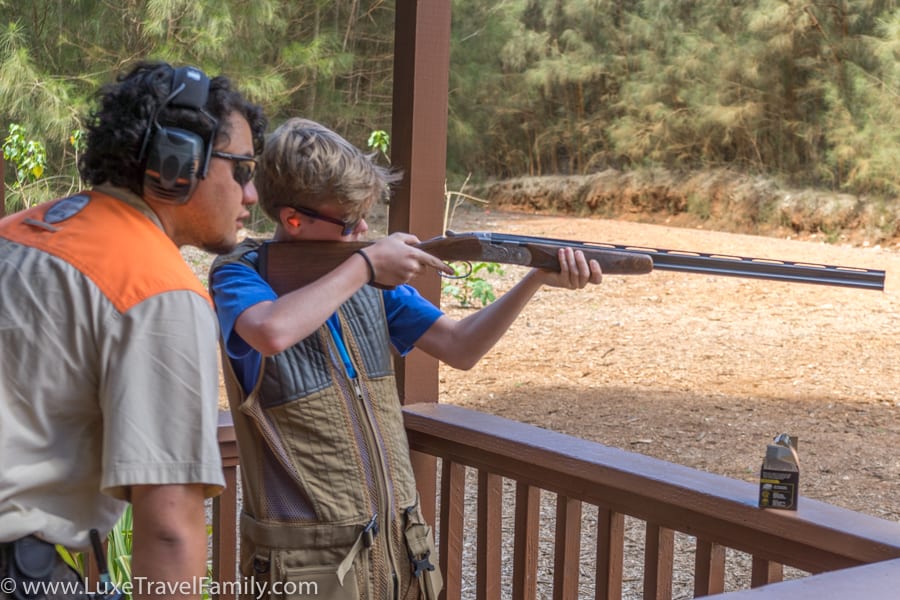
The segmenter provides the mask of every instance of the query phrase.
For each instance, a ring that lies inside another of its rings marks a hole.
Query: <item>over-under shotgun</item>
[[[587,259],[597,259],[604,274],[645,274],[654,269],[816,284],[879,290],[884,290],[885,272],[880,270],[687,251],[657,249],[647,247],[575,241],[487,232],[456,233],[449,231],[445,235],[421,242],[416,247],[445,261],[492,262],[560,270],[556,252],[561,246],[583,251]],[[374,242],[344,242],[292,241],[266,243],[260,249],[261,272],[277,294],[283,294],[314,281],[333,269],[359,249]]]

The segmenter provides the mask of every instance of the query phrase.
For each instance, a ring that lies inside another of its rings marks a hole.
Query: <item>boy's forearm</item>
[[[538,270],[533,269],[527,274],[512,288],[496,300],[480,310],[462,320],[460,324],[465,324],[472,342],[477,342],[480,338],[486,346],[482,355],[492,348],[506,332],[542,285]]]
[[[583,252],[567,248],[559,248],[558,255],[560,270],[556,272],[534,268],[515,286],[500,298],[486,307],[458,322],[443,318],[423,336],[417,344],[424,351],[456,368],[467,369],[475,365],[497,342],[505,333],[540,287],[546,285],[568,289],[580,289],[591,283],[600,283],[602,275],[599,265],[596,261],[587,262]]]
[[[239,336],[257,351],[266,356],[281,352],[314,333],[339,306],[348,299],[368,281],[368,268],[362,256],[354,255],[349,258],[336,269],[314,282],[280,297],[276,300],[251,307],[242,313],[234,326]]]
[[[450,366],[461,369],[468,369],[474,366],[503,336],[542,284],[537,270],[532,270],[511,289],[489,305],[455,323],[451,340],[432,344],[436,351],[432,352],[423,347],[422,349],[438,358]]]

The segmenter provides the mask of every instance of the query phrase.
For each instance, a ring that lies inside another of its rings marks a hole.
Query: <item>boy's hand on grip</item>
[[[453,270],[441,260],[415,247],[420,242],[416,236],[406,233],[395,233],[381,239],[365,249],[375,271],[375,283],[383,287],[392,288],[405,283],[422,272],[427,267],[431,267],[441,272],[453,275]]]
[[[558,257],[561,271],[540,270],[543,285],[571,289],[581,289],[590,283],[599,284],[602,280],[602,272],[599,263],[595,260],[587,261],[582,251],[568,247],[559,248]]]

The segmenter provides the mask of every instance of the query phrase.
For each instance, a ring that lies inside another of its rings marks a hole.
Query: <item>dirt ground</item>
[[[802,495],[892,520],[900,519],[896,498],[900,495],[900,423],[900,346],[897,342],[900,257],[897,247],[868,246],[865,240],[829,245],[812,236],[803,240],[713,232],[701,228],[597,219],[472,210],[458,212],[452,225],[457,231],[480,230],[778,259],[887,270],[886,292],[657,271],[645,276],[607,276],[601,285],[581,291],[542,289],[501,341],[476,367],[466,373],[441,366],[440,401],[480,410],[737,479],[756,481],[766,444],[779,432],[799,436]],[[510,288],[525,270],[507,266],[504,276],[492,280],[497,292]],[[446,296],[444,308],[454,317],[463,317],[471,311],[452,306]]]
[[[799,438],[802,495],[892,520],[900,520],[900,419],[900,321],[898,317],[900,286],[900,243],[878,246],[851,232],[837,243],[825,243],[822,236],[775,232],[769,237],[706,230],[682,218],[630,214],[627,221],[490,210],[465,205],[456,211],[450,227],[457,231],[487,230],[510,233],[886,270],[886,292],[659,271],[639,276],[607,276],[601,285],[578,291],[541,289],[496,347],[468,372],[440,367],[440,401],[483,411],[737,479],[756,482],[767,442],[784,431]],[[498,295],[511,287],[526,271],[513,265],[500,276],[487,275]],[[209,258],[188,249],[186,258],[204,280]],[[471,313],[445,295],[442,308],[457,319]]]

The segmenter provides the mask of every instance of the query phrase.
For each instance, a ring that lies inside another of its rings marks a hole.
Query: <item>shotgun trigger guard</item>
[[[440,277],[445,279],[454,280],[463,279],[467,278],[471,274],[473,270],[473,264],[469,261],[447,261],[444,263],[453,268],[455,274],[456,273],[456,269],[452,267],[451,263],[460,263],[466,265],[466,269],[463,273],[459,273],[452,275],[447,274],[442,272],[439,272]]]

